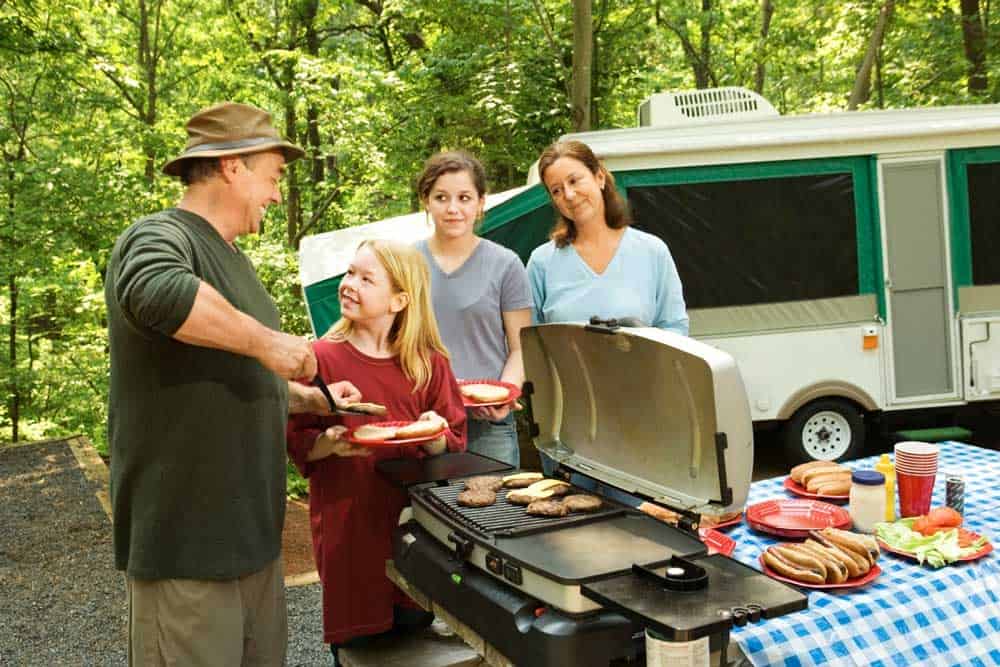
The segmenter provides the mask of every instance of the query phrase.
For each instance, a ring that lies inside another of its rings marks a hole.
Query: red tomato
[[[962,525],[962,516],[952,508],[948,507],[939,507],[932,510],[927,516],[929,522],[933,525],[939,526],[958,527]]]
[[[928,524],[924,530],[920,531],[923,535],[927,536],[931,536],[939,532],[941,532],[955,529],[954,527],[946,526],[936,526]]]
[[[958,543],[960,547],[965,548],[971,546],[979,537],[970,531],[960,528],[958,535]]]
[[[912,530],[919,533],[924,534],[927,529],[931,526],[926,516],[920,516],[915,520],[911,526]]]

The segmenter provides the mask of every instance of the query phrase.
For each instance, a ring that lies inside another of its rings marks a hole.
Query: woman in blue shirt
[[[656,236],[631,228],[627,205],[615,188],[613,177],[599,161],[587,145],[577,141],[562,141],[551,145],[543,151],[538,164],[539,175],[559,215],[550,240],[532,253],[527,269],[535,305],[533,317],[536,323],[589,320],[594,314],[604,318],[634,317],[653,326],[688,335],[688,320],[680,279],[667,245]]]
[[[535,249],[526,265],[534,302],[533,320],[537,323],[586,321],[596,314],[602,318],[637,318],[647,324],[683,335],[688,335],[688,320],[680,279],[667,245],[657,237],[630,227],[631,220],[626,203],[615,188],[613,177],[585,143],[577,141],[559,141],[545,148],[538,161],[539,176],[559,214],[549,242]],[[572,483],[590,488],[666,521],[669,511],[616,489],[597,485],[594,481],[574,474]],[[552,460],[542,452],[541,459],[545,474],[550,476],[555,466]]]

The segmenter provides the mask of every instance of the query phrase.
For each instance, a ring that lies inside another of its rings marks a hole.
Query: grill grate
[[[485,536],[493,535],[507,537],[528,535],[569,525],[576,525],[606,518],[624,513],[626,509],[602,497],[605,507],[593,513],[575,513],[560,517],[535,516],[527,514],[524,506],[510,503],[506,500],[507,488],[497,492],[497,501],[493,505],[479,508],[464,507],[457,504],[457,496],[466,487],[460,479],[446,486],[430,487],[423,490],[433,503],[453,519]],[[571,492],[590,493],[583,490],[575,489]]]

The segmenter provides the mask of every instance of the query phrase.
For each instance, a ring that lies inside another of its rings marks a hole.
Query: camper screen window
[[[970,237],[972,250],[972,263],[973,283],[977,285],[1000,284],[1000,264],[997,260],[997,251],[1000,247],[1000,199],[996,194],[1000,189],[1000,163],[968,164],[968,181]]]
[[[709,308],[858,295],[858,266],[853,178],[848,173],[706,183],[629,187],[628,195],[637,228],[655,234],[667,242],[683,283],[688,308]]]

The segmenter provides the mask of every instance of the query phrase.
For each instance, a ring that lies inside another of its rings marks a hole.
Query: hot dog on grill
[[[826,582],[825,570],[818,560],[813,559],[813,566],[804,566],[792,561],[784,555],[778,547],[770,547],[761,554],[764,562],[770,569],[787,578],[805,583],[816,584],[822,584]]]

